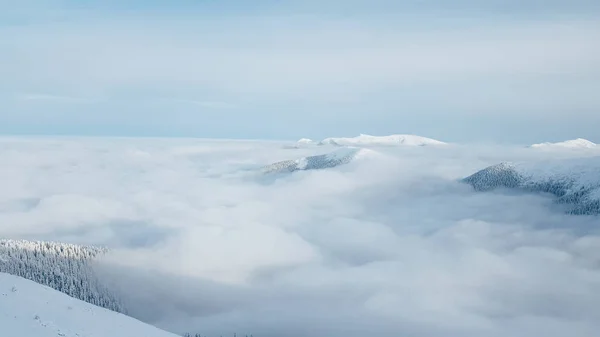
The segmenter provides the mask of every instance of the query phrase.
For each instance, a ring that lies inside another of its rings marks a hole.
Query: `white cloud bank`
[[[599,154],[576,151],[538,151],[534,149],[468,146],[377,148],[378,155],[330,169],[314,171],[300,171],[268,181],[260,179],[259,169],[265,164],[332,151],[327,147],[284,149],[279,142],[254,142],[142,139],[5,139],[0,140],[1,173],[4,183],[0,193],[0,237],[42,239],[110,245],[114,252],[109,260],[123,267],[123,271],[112,265],[105,275],[126,293],[132,315],[175,332],[196,331],[208,336],[251,333],[255,336],[487,336],[596,336],[599,326],[600,285],[598,217],[570,216],[552,208],[551,197],[500,192],[480,194],[456,180],[502,160],[521,161]]]

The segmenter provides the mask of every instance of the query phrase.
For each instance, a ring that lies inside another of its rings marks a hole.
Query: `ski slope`
[[[0,336],[5,337],[123,337],[175,337],[175,335],[146,324],[132,318],[73,298],[50,288],[22,278],[0,272]]]

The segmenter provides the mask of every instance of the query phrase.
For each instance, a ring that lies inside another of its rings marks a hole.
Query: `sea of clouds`
[[[596,336],[600,326],[600,217],[568,215],[554,205],[550,196],[504,191],[480,193],[458,180],[501,161],[527,161],[600,155],[599,150],[541,150],[531,148],[484,145],[452,145],[437,147],[374,147],[348,164],[322,170],[297,171],[287,174],[265,175],[261,167],[275,162],[331,152],[336,148],[275,142],[178,139],[1,138],[0,237],[104,245],[112,249],[97,271],[123,298],[132,316],[176,333],[199,332],[208,336],[251,334],[258,337],[305,336],[349,337],[360,336],[476,336]]]

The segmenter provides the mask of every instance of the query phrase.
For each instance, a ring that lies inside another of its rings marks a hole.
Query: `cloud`
[[[454,145],[441,148],[376,148],[377,155],[331,169],[295,172],[267,182],[259,179],[261,166],[278,161],[325,153],[332,149],[317,147],[285,149],[280,142],[203,141],[190,139],[3,138],[0,153],[6,164],[0,167],[0,175],[9,177],[0,193],[0,237],[42,239],[109,245],[113,250],[101,269],[103,277],[122,293],[134,316],[175,332],[199,332],[211,337],[235,332],[266,336],[395,336],[402,334],[417,336],[595,336],[598,326],[599,282],[597,217],[567,216],[546,196],[515,193],[478,193],[456,180],[500,161],[536,161],[555,157],[576,158],[581,152],[557,152],[497,146]]]

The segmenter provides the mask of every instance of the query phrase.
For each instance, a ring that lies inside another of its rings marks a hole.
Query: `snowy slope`
[[[7,337],[55,337],[59,336],[70,337],[135,337],[139,336],[150,337],[174,337],[176,336],[146,324],[127,316],[80,301],[50,288],[16,276],[0,273],[0,336]]]
[[[329,153],[320,155],[310,156],[294,160],[288,160],[279,162],[263,167],[263,173],[279,173],[292,172],[302,170],[313,170],[330,168],[350,163],[353,160],[366,154],[371,151],[352,147],[345,147]]]
[[[488,191],[497,188],[511,188],[531,192],[549,193],[555,196],[557,203],[569,205],[569,213],[578,214],[600,214],[600,157],[589,157],[576,159],[547,161],[532,163],[503,163],[486,168],[462,180],[470,184],[478,191]]]
[[[530,147],[535,148],[594,148],[598,145],[586,139],[578,138],[577,139],[564,141],[565,142],[550,143],[548,142],[536,144],[531,145]]]
[[[16,275],[50,287],[68,295],[99,306],[119,312],[125,313],[125,309],[117,298],[99,282],[92,267],[93,260],[106,253],[106,249],[92,246],[84,246],[52,242],[17,240],[0,240],[0,272]]]
[[[424,137],[413,135],[402,135],[374,136],[362,134],[356,137],[346,138],[327,138],[318,143],[321,145],[328,145],[351,146],[392,146],[396,145],[413,146],[440,145],[443,145],[447,143]]]

